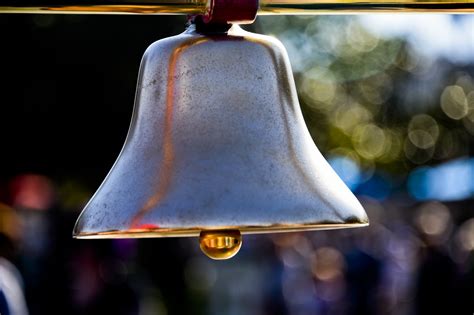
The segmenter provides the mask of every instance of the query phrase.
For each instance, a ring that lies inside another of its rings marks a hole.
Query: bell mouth
[[[77,239],[98,239],[121,238],[150,238],[173,237],[198,237],[202,231],[223,230],[233,230],[240,231],[241,234],[259,234],[272,233],[295,232],[338,229],[364,227],[369,225],[368,219],[364,221],[353,217],[343,222],[326,222],[303,224],[277,224],[266,226],[224,226],[200,228],[199,227],[182,229],[176,228],[139,228],[124,230],[113,230],[101,232],[84,232],[74,233],[73,237]]]

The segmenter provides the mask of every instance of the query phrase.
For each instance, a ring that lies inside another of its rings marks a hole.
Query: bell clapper
[[[216,260],[225,260],[231,258],[237,254],[241,247],[242,243],[242,239],[241,234],[239,230],[210,230],[208,231],[201,231],[199,238],[200,247],[204,254],[210,258]]]

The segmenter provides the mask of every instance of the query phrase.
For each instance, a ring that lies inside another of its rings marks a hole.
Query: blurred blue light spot
[[[428,185],[425,184],[428,172],[432,169],[429,167],[419,167],[411,172],[408,177],[407,186],[409,192],[415,199],[422,200],[429,199],[429,194]]]
[[[359,167],[357,163],[350,158],[345,156],[333,156],[335,157],[329,158],[329,162],[334,170],[349,188],[353,191],[357,188],[361,181],[361,172]]]
[[[474,158],[468,159],[461,159],[445,163],[436,167],[420,167],[411,172],[408,179],[407,186],[409,193],[415,198],[419,200],[429,200],[452,201],[465,199],[474,196]]]
[[[356,193],[359,195],[363,195],[371,197],[378,200],[383,200],[387,198],[390,194],[392,189],[392,184],[387,176],[384,176],[381,174],[376,173],[368,180],[360,185],[359,186]]]

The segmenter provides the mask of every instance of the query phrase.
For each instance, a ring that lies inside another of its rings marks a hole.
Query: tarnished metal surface
[[[235,25],[227,34],[207,36],[196,33],[193,27],[180,35],[158,41],[149,47],[142,60],[132,121],[125,145],[110,173],[84,210],[75,226],[74,233],[75,237],[131,237],[198,236],[201,230],[239,230],[243,233],[252,233],[337,228],[366,225],[367,217],[359,202],[329,166],[313,142],[303,120],[286,51],[276,39],[246,32]]]

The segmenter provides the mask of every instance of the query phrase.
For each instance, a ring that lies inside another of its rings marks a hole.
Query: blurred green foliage
[[[327,156],[342,156],[350,158],[367,173],[380,170],[394,174],[404,175],[420,164],[432,164],[462,156],[469,155],[474,133],[474,82],[472,74],[472,65],[456,63],[445,58],[430,58],[419,53],[405,37],[384,38],[368,30],[356,16],[280,17],[258,18],[258,31],[276,36],[283,42],[288,51],[293,68],[301,104],[309,128],[318,147]]]

